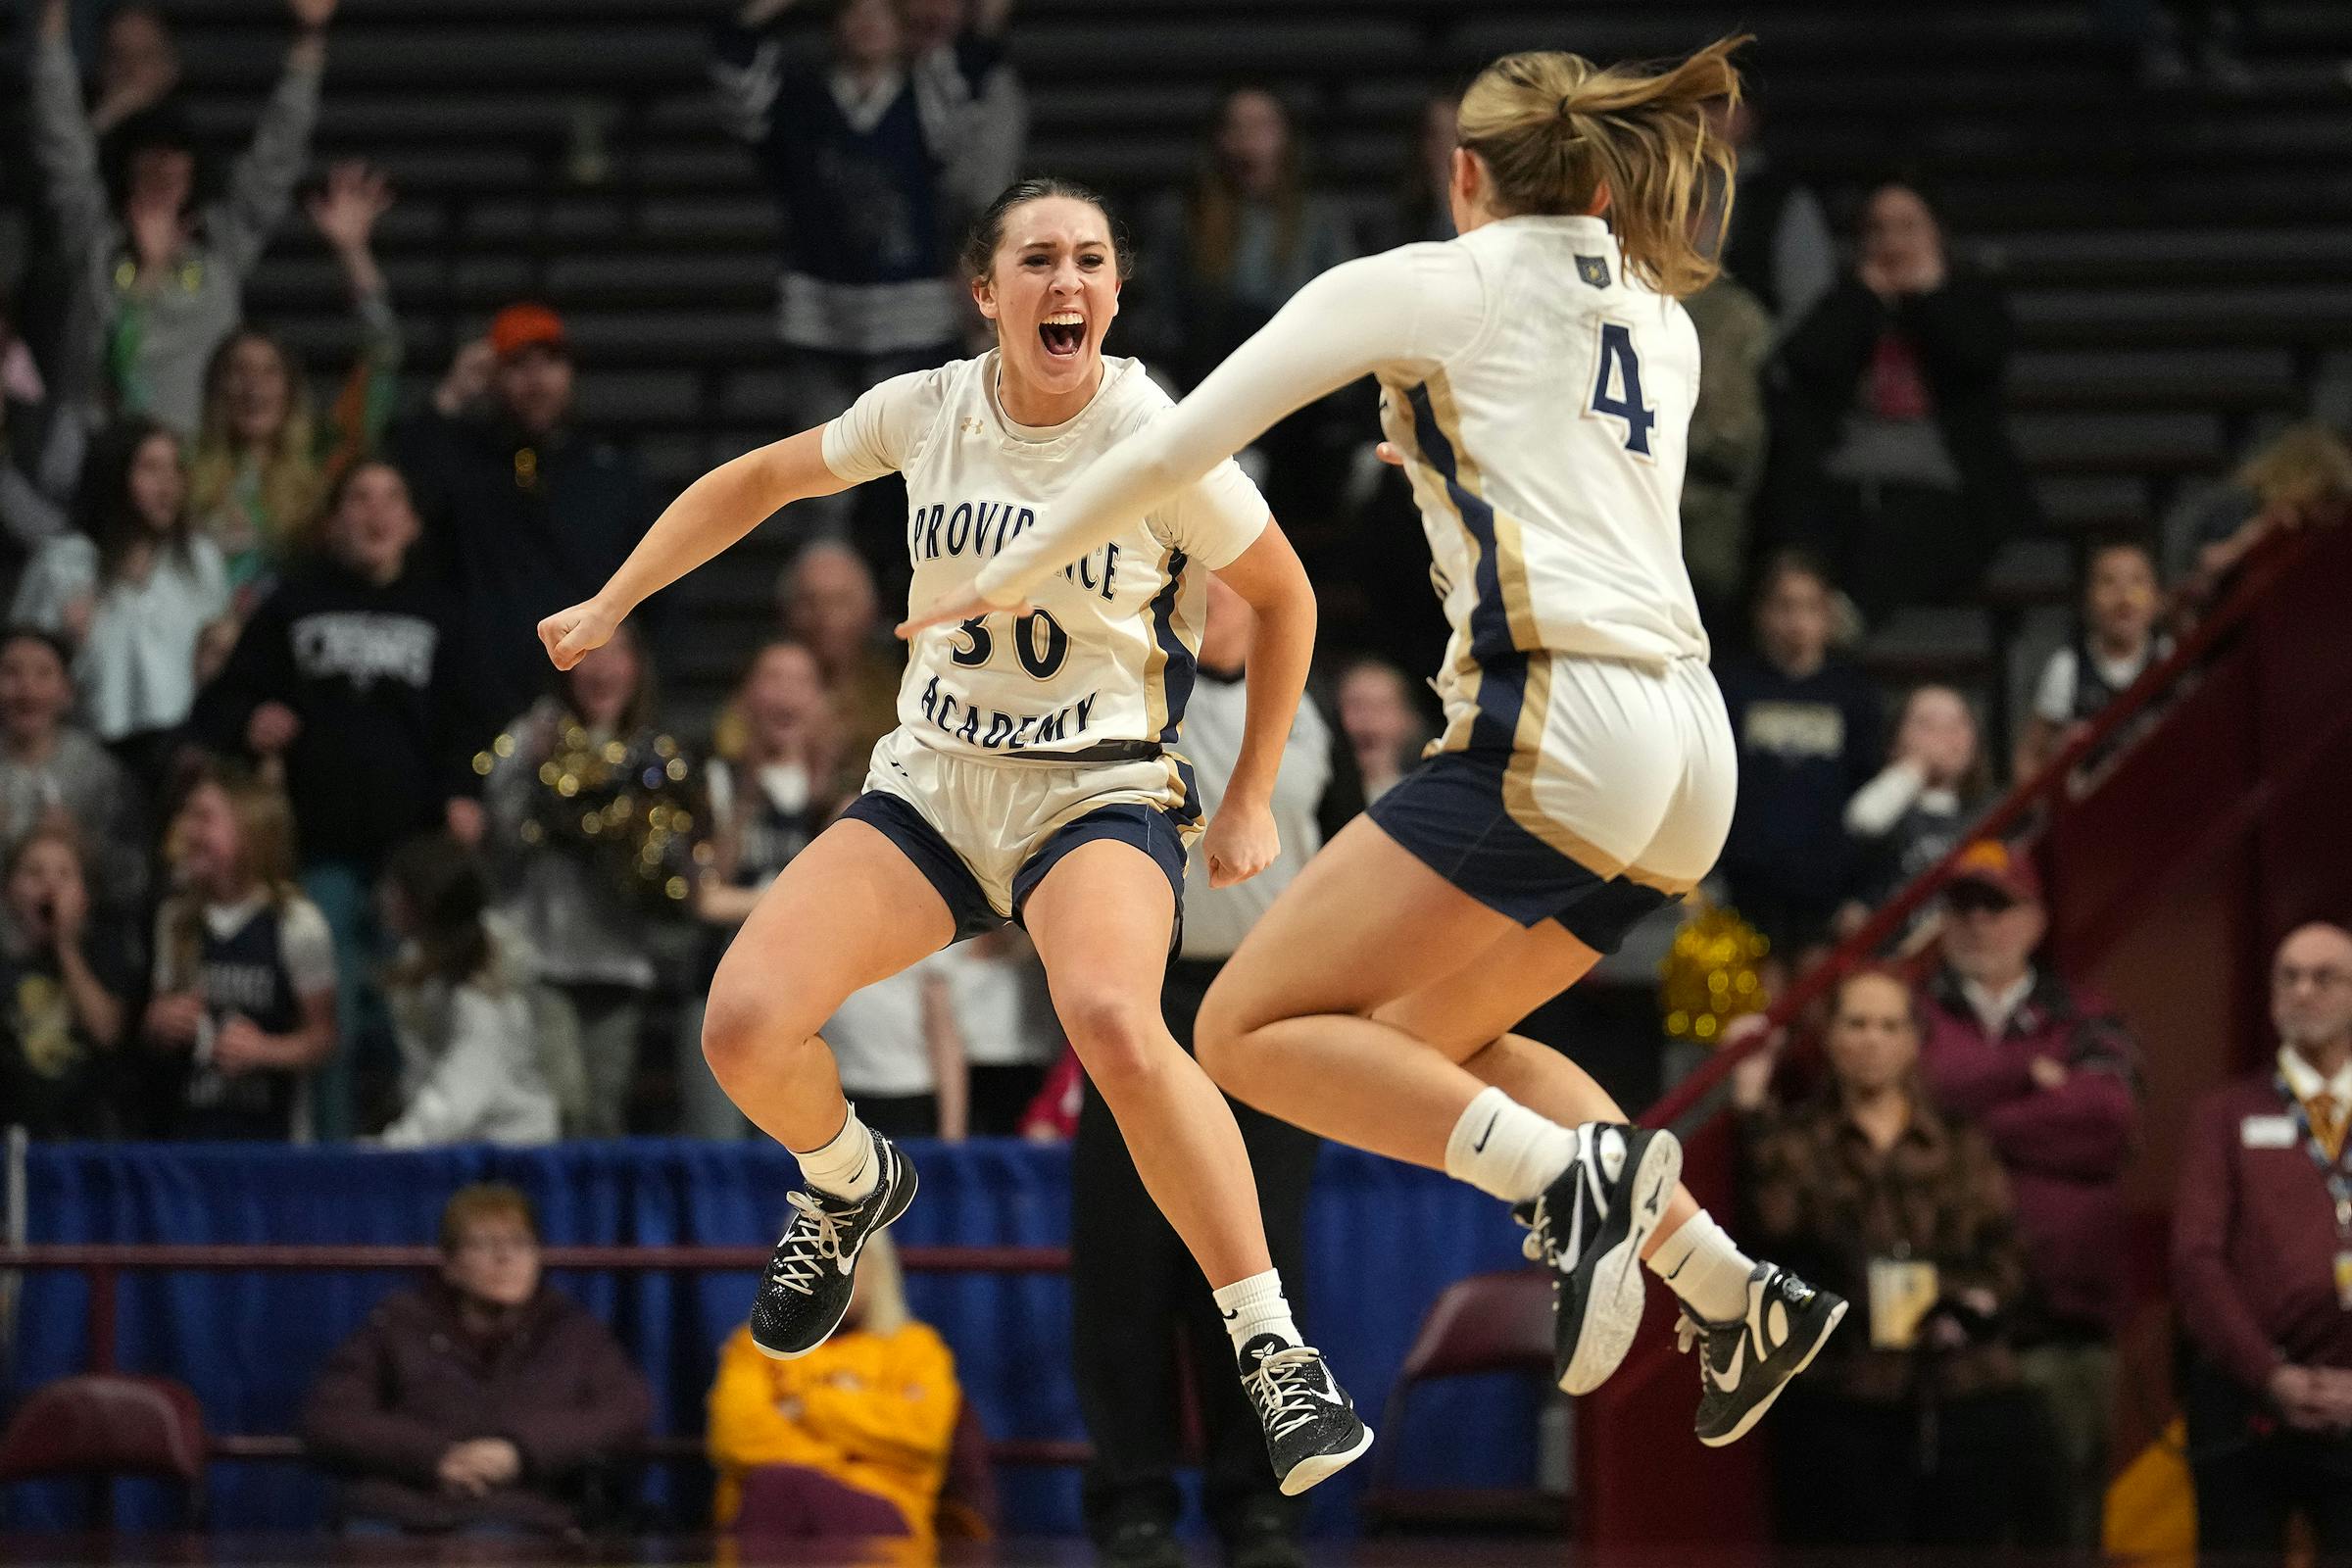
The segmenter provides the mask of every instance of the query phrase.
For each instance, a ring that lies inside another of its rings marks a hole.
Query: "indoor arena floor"
[[[1092,1568],[1093,1552],[1080,1541],[956,1543],[933,1557],[878,1548],[742,1546],[701,1539],[642,1539],[566,1546],[525,1546],[487,1539],[443,1543],[378,1542],[348,1543],[318,1538],[186,1537],[182,1538],[70,1539],[0,1536],[0,1563],[15,1568],[161,1568],[167,1565],[217,1565],[220,1568],[341,1568],[345,1565],[447,1564],[454,1568],[558,1565],[567,1568]],[[1586,1550],[1558,1541],[1409,1538],[1309,1544],[1310,1568],[1970,1568],[1997,1562],[2001,1568],[2098,1568],[2095,1556],[1911,1550],[1776,1551],[1763,1544],[1743,1550],[1658,1545],[1612,1551]],[[1194,1546],[1191,1568],[1216,1568],[1218,1559],[1211,1546]],[[2276,1557],[2258,1568],[2278,1568]]]
[[[570,1568],[1092,1568],[1093,1552],[1080,1541],[1004,1542],[948,1545],[936,1555],[911,1555],[887,1548],[749,1546],[699,1540],[647,1539],[567,1546],[524,1546],[492,1539],[422,1544],[408,1542],[344,1542],[319,1538],[175,1537],[120,1539],[0,1536],[0,1563],[10,1568],[162,1568],[166,1565],[217,1565],[220,1568],[341,1568],[346,1565],[436,1564],[459,1568],[491,1568],[502,1564],[560,1565]],[[1310,1547],[1311,1568],[1563,1568],[1575,1557],[1570,1547],[1557,1543],[1423,1540],[1327,1544]],[[1190,1560],[1200,1568],[1214,1568],[1215,1550],[1201,1545]],[[1663,1558],[1645,1557],[1639,1568],[1667,1568]],[[1762,1568],[1754,1558],[1742,1558],[1740,1568]]]

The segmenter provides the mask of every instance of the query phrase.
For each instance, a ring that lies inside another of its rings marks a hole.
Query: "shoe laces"
[[[1583,1203],[1571,1203],[1570,1234],[1563,1246],[1556,1234],[1556,1221],[1547,1193],[1512,1209],[1513,1220],[1529,1229],[1520,1246],[1525,1259],[1550,1269],[1573,1268],[1583,1249]],[[1583,1164],[1581,1152],[1578,1163],[1570,1168],[1577,1174],[1576,1192],[1598,1211],[1600,1206],[1591,1170]]]
[[[837,1265],[844,1256],[842,1247],[846,1231],[845,1217],[828,1209],[814,1195],[804,1190],[788,1194],[788,1203],[797,1211],[770,1264],[769,1278],[783,1288],[810,1297],[816,1283],[825,1273],[828,1260]]]
[[[1710,1392],[1721,1391],[1722,1385],[1710,1350],[1715,1333],[1745,1333],[1745,1323],[1715,1325],[1703,1321],[1686,1307],[1676,1325],[1677,1353],[1689,1353],[1702,1346],[1707,1347],[1698,1356],[1703,1388]]]
[[[1270,1436],[1286,1436],[1312,1421],[1331,1401],[1312,1376],[1321,1370],[1320,1351],[1309,1347],[1292,1347],[1263,1356],[1255,1369],[1243,1375],[1244,1386],[1257,1405]]]

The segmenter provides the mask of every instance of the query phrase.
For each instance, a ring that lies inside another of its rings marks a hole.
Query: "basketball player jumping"
[[[876,745],[863,794],[777,877],[732,944],[711,985],[703,1044],[717,1080],[752,1120],[795,1152],[807,1183],[760,1291],[750,1326],[760,1348],[781,1358],[808,1352],[841,1322],[859,1247],[904,1212],[916,1191],[913,1168],[847,1103],[819,1028],[846,997],[955,941],[1017,918],[1035,939],[1063,1028],[1119,1125],[1147,1187],[1215,1289],[1284,1493],[1300,1493],[1359,1456],[1373,1438],[1313,1348],[1302,1346],[1269,1259],[1247,1152],[1226,1100],[1161,1023],[1159,992],[1199,808],[1189,765],[1175,750],[1212,570],[1256,611],[1242,759],[1201,846],[1218,884],[1252,876],[1276,855],[1271,786],[1311,661],[1315,604],[1303,569],[1252,483],[1231,462],[1209,463],[1029,582],[1020,613],[981,612],[914,637],[895,731]],[[569,668],[644,599],[716,555],[781,507],[898,470],[906,478],[914,592],[928,599],[1032,530],[1084,465],[1169,409],[1136,361],[1102,357],[1127,257],[1099,199],[1067,182],[1034,179],[1007,190],[978,221],[962,262],[999,345],[980,357],[882,382],[838,418],[719,466],[680,495],[596,598],[548,617],[538,629],[557,665]]]
[[[1695,331],[1677,301],[1714,276],[1691,220],[1732,175],[1732,153],[1706,130],[1705,106],[1740,91],[1728,39],[1655,74],[1554,53],[1518,53],[1490,65],[1463,97],[1449,193],[1459,239],[1407,246],[1339,267],[1310,283],[1174,410],[1120,445],[911,627],[1020,605],[1057,569],[1306,403],[1369,372],[1383,389],[1384,455],[1404,467],[1419,503],[1452,637],[1438,684],[1447,722],[1425,761],[1312,860],[1242,945],[1203,1003],[1196,1044],[1212,1076],[1238,1099],[1319,1134],[1450,1173],[1518,1206],[1533,1254],[1559,1271],[1557,1349],[1561,1387],[1583,1394],[1616,1370],[1642,1319],[1643,1256],[1683,1301],[1685,1348],[1703,1341],[1697,1436],[1719,1446],[1745,1434],[1835,1330],[1846,1303],[1742,1252],[1679,1185],[1680,1150],[1671,1133],[1642,1131],[1569,1058],[1509,1029],[1617,947],[1631,924],[1691,889],[1715,864],[1734,809],[1736,751],[1680,551],[1679,497],[1700,367]]]

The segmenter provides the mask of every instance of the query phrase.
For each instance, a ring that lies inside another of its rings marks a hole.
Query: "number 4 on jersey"
[[[1650,457],[1649,432],[1657,417],[1647,407],[1642,388],[1640,365],[1629,326],[1605,320],[1600,325],[1598,370],[1589,406],[1590,413],[1625,420],[1627,450],[1644,457]]]

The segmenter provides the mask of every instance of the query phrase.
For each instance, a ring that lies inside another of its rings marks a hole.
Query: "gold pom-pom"
[[[1704,908],[1681,928],[1660,967],[1660,1002],[1665,1031],[1670,1037],[1714,1044],[1732,1019],[1761,1009],[1766,1002],[1756,965],[1771,951],[1768,939],[1729,908]]]

